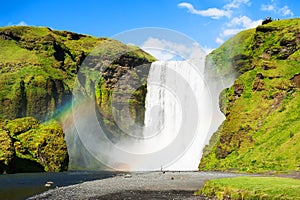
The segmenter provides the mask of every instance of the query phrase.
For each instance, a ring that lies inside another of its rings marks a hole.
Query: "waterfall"
[[[167,170],[197,170],[201,155],[201,150],[204,145],[210,124],[210,117],[211,113],[210,109],[211,105],[209,94],[202,76],[201,72],[194,66],[187,61],[156,61],[151,66],[147,82],[147,90],[145,108],[146,106],[143,136],[144,138],[143,144],[145,149],[144,153],[160,152],[160,157],[152,162],[159,162],[169,155],[169,151],[177,152],[177,155],[173,154],[173,160],[169,163],[162,163],[161,167]]]

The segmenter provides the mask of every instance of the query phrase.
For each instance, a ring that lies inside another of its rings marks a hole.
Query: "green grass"
[[[0,40],[0,52],[1,50],[0,59],[0,63],[6,63],[12,65],[14,65],[20,63],[39,63],[38,59],[34,52],[30,51],[29,50],[20,48],[13,40]]]
[[[293,179],[289,178],[267,177],[237,177],[233,178],[229,178],[217,179],[211,180],[205,183],[204,187],[195,193],[197,195],[202,195],[210,197],[217,197],[219,200],[231,198],[232,199],[254,199],[278,199],[293,200],[300,199],[300,180]]]

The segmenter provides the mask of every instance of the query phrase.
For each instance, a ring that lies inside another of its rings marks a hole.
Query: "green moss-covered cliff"
[[[128,98],[122,98],[123,94],[130,95],[130,113],[135,121],[142,123],[143,118],[146,88],[146,77],[151,63],[156,59],[134,46],[129,46],[108,38],[100,38],[64,31],[58,31],[43,27],[16,26],[12,27],[0,27],[0,117],[3,121],[0,133],[0,163],[2,172],[8,172],[31,171],[21,161],[25,160],[33,164],[39,163],[33,171],[59,171],[67,169],[66,148],[61,148],[61,154],[56,152],[56,143],[52,143],[56,136],[63,147],[64,143],[60,139],[64,135],[61,129],[60,115],[61,109],[72,100],[74,85],[83,61],[99,72],[93,83],[88,83],[81,80],[84,87],[89,84],[95,95],[100,115],[100,121],[112,136],[116,137],[122,133],[113,119],[113,113],[117,106],[128,104]],[[116,92],[121,96],[116,104],[111,104],[113,91],[119,80],[124,74],[129,74],[133,77],[125,87]],[[24,120],[34,124],[32,129],[24,130],[21,134],[12,132],[8,127],[11,121],[17,127],[22,126]],[[38,124],[53,119],[58,120],[59,126]],[[126,127],[127,122],[125,118],[120,120]],[[142,72],[135,68],[139,66],[144,66]],[[65,165],[59,167],[58,160]],[[53,152],[60,158],[54,159]],[[134,89],[134,85],[140,85],[141,87]],[[50,144],[42,143],[47,140]]]
[[[13,120],[2,120],[0,123],[0,173],[24,172],[47,171],[57,172],[67,170],[68,166],[68,156],[66,143],[64,139],[64,132],[57,122],[49,122],[46,124],[40,124],[36,119],[29,117],[24,118],[20,118]]]
[[[251,172],[284,171],[300,171],[300,64],[300,19],[286,20],[274,21],[268,24],[259,26],[255,29],[247,30],[236,35],[210,54],[207,58],[206,72],[208,77],[217,81],[217,77],[235,77],[234,84],[222,92],[220,96],[220,109],[227,118],[212,137],[209,144],[204,150],[199,169],[204,170],[229,170]]]
[[[103,121],[108,131],[112,134],[112,138],[116,139],[123,137],[137,125],[144,126],[145,100],[147,89],[147,79],[149,70],[154,57],[148,60],[143,57],[132,57],[128,54],[127,56],[123,56],[113,61],[111,65],[105,68],[102,73],[102,78],[100,82],[98,82],[98,87],[96,88],[97,104],[102,115]]]
[[[48,28],[40,27],[27,27],[17,26],[15,27],[6,27],[0,28],[0,116],[7,119],[13,119],[18,117],[31,116],[42,121],[53,117],[55,111],[69,101],[72,96],[73,85],[79,68],[81,64],[88,54],[98,46],[103,50],[101,59],[103,63],[108,62],[113,62],[114,55],[119,54],[118,59],[122,62],[114,61],[114,68],[110,67],[111,74],[116,74],[115,71],[119,71],[121,66],[128,70],[127,67],[132,67],[142,63],[149,63],[155,59],[138,48],[127,46],[117,41],[105,38],[98,38],[66,31],[55,31]],[[110,76],[103,76],[107,80],[111,78]],[[99,62],[99,56],[97,61]]]

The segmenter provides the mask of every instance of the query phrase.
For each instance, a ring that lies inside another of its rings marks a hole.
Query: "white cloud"
[[[242,7],[243,6],[250,6],[251,4],[251,0],[227,0],[230,1],[221,8],[210,8],[206,10],[199,10],[195,9],[193,5],[189,3],[185,2],[178,4],[178,7],[185,8],[187,8],[190,13],[200,15],[206,17],[210,17],[216,19],[218,19],[222,17],[227,17],[229,21],[230,22],[224,24],[222,28],[223,29],[215,40],[216,44],[220,44],[224,43],[224,40],[229,37],[236,34],[241,31],[246,29],[253,28],[261,24],[262,20],[253,20],[246,16],[242,16],[236,17],[235,11]],[[272,9],[267,7],[264,9]],[[288,10],[285,10],[286,13],[288,13]]]
[[[223,44],[224,42],[224,40],[219,37],[217,38],[216,38],[215,42],[218,44]]]
[[[22,21],[20,22],[15,26],[28,26],[28,24],[26,22]]]
[[[276,14],[278,14],[282,16],[293,16],[294,14],[288,6],[286,5],[282,7],[280,7],[275,3],[274,2],[271,4],[262,4],[261,7],[261,11],[265,11],[272,12]]]
[[[279,14],[281,14],[283,16],[293,16],[294,14],[289,8],[288,6],[285,6],[279,9]]]
[[[256,27],[262,23],[262,20],[253,20],[246,16],[239,16],[241,17],[236,17],[234,18],[228,23],[227,24],[228,27],[235,27],[239,26],[245,29],[255,28]]]
[[[185,2],[180,3],[179,2],[178,7],[183,8],[187,8],[190,13],[198,15],[205,17],[210,17],[214,19],[218,19],[222,17],[226,17],[230,18],[232,14],[233,11],[231,10],[239,8],[243,5],[249,5],[251,4],[250,0],[230,0],[232,1],[227,4],[226,4],[221,8],[223,9],[215,8],[209,8],[205,10],[199,10],[195,9],[193,5],[189,3]]]
[[[188,49],[184,45],[180,44],[178,44],[162,39],[154,38],[150,37],[142,44],[141,48],[150,53],[154,56],[160,60],[170,60],[175,59],[177,55],[186,56],[190,53]]]
[[[242,16],[231,19],[231,21],[226,24],[227,28],[226,28],[221,32],[219,36],[215,41],[217,44],[221,44],[224,42],[225,38],[227,38],[236,34],[246,29],[254,28],[261,24],[262,22],[262,20],[253,20],[250,18],[246,16]]]
[[[273,5],[267,5],[263,4],[262,6],[261,4],[261,10],[264,11],[274,11],[275,10],[275,6]]]
[[[231,15],[231,11],[227,10],[224,10],[216,8],[209,8],[205,10],[199,10],[195,9],[193,5],[189,3],[185,2],[183,2],[178,4],[178,7],[183,8],[187,8],[190,13],[198,15],[205,17],[210,17],[214,19],[218,19],[225,16],[228,17],[232,16]]]
[[[202,48],[206,55],[207,55],[213,51],[214,49],[215,48],[211,48],[209,47],[206,46],[202,47]]]
[[[221,32],[221,37],[228,37],[234,35],[243,30],[257,27],[259,25],[262,23],[262,20],[253,20],[246,16],[242,16],[238,17],[236,17],[232,19],[232,20],[225,25],[230,28],[223,30],[222,34]]]
[[[167,61],[174,60],[175,58],[174,54],[170,53],[170,52],[159,49],[149,48],[150,49],[143,47],[145,48],[141,48],[148,53],[149,53],[159,60],[162,61]]]
[[[221,36],[224,37],[226,37],[234,35],[240,32],[241,31],[243,30],[241,29],[236,28],[234,29],[226,29],[222,32]]]
[[[242,5],[244,4],[249,5],[251,4],[249,0],[233,0],[233,1],[225,5],[224,8],[227,9],[238,8]]]
[[[180,60],[188,60],[197,66],[199,63],[203,63],[205,59],[205,55],[213,49],[206,48],[205,51],[200,47],[198,43],[196,43],[185,45],[176,43],[162,39],[150,37],[141,45],[141,48],[145,51],[149,53],[161,61]]]
[[[149,38],[142,44],[141,48],[145,51],[149,53],[159,60],[167,61],[170,60],[174,59],[175,55],[175,53],[169,50],[167,52],[166,47],[169,44],[165,41],[160,40],[156,38]]]
[[[16,24],[12,23],[13,22],[8,23],[8,26],[29,26],[26,22],[22,21],[20,21],[20,22]]]

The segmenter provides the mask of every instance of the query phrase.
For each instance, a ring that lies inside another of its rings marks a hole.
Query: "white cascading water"
[[[209,94],[200,71],[199,71],[187,61],[158,61],[151,64],[147,82],[146,108],[145,119],[145,127],[143,132],[144,140],[143,148],[145,153],[161,151],[163,156],[168,156],[164,154],[164,150],[168,145],[172,146],[175,138],[179,139],[179,143],[172,147],[175,152],[175,150],[180,153],[175,157],[173,162],[163,166],[163,163],[161,167],[167,170],[197,170],[201,155],[201,150],[204,145],[210,125],[210,116],[212,112],[210,110],[211,104]],[[158,159],[153,162],[158,162],[162,159]]]

